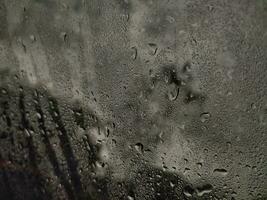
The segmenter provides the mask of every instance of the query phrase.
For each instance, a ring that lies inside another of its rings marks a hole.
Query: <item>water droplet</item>
[[[211,5],[209,5],[207,6],[209,11],[213,11],[214,9],[215,8]]]
[[[99,169],[103,168],[105,165],[105,164],[98,161],[95,162],[95,167]]]
[[[196,163],[199,169],[201,169],[203,164],[201,162],[197,162],[199,163]]]
[[[185,168],[183,173],[185,174],[190,171],[190,168]]]
[[[210,119],[211,115],[209,112],[205,112],[201,114],[200,117],[200,121],[203,123]]]
[[[190,62],[186,62],[183,67],[182,72],[185,73],[192,71],[191,70],[191,66]]]
[[[150,48],[149,54],[151,55],[155,55],[156,54],[158,49],[156,44],[154,43],[148,43],[148,44]]]
[[[251,106],[251,107],[254,111],[257,107],[255,103],[252,103]]]
[[[1,93],[3,94],[7,94],[7,90],[3,88],[2,90],[1,88]]]
[[[135,146],[136,151],[142,154],[143,153],[143,149],[144,147],[142,143],[136,143]]]
[[[113,147],[115,147],[117,143],[118,142],[114,139],[113,138],[111,143]]]
[[[200,187],[198,187],[196,188],[197,196],[203,196],[205,194],[211,193],[213,188],[214,187],[210,184],[206,184]]]
[[[194,193],[194,189],[190,186],[188,185],[184,187],[183,191],[184,195],[188,197],[192,197]]]
[[[25,54],[27,52],[27,48],[25,44],[24,44],[22,40],[21,44],[24,52]]]
[[[135,47],[133,47],[131,48],[132,52],[131,58],[134,60],[136,60],[137,56],[137,48]]]
[[[162,143],[164,142],[163,138],[164,132],[161,131],[158,136],[160,140],[161,144]]]
[[[171,16],[167,16],[166,19],[169,23],[174,23],[175,21],[175,19]]]
[[[129,200],[134,200],[134,197],[128,195],[127,198]]]
[[[67,33],[66,32],[62,32],[60,35],[64,42],[66,42],[67,37]]]
[[[186,94],[185,100],[185,104],[186,102],[187,104],[198,99],[198,98],[195,94],[190,91]]]
[[[218,168],[216,169],[214,169],[213,173],[217,175],[226,176],[228,173],[226,169],[224,169],[220,168],[222,169]]]
[[[34,35],[30,35],[30,39],[33,43],[34,42],[36,41],[36,37]]]
[[[173,189],[175,186],[175,184],[171,181],[170,180],[170,185]]]
[[[106,137],[109,137],[110,133],[110,129],[107,127],[106,126],[106,130],[105,134],[106,132]]]
[[[32,131],[27,129],[24,130],[26,137],[31,137],[32,133]]]
[[[41,119],[42,117],[42,115],[38,112],[37,111],[36,115],[38,119]]]
[[[177,98],[179,94],[179,87],[175,84],[171,84],[168,89],[168,99],[171,101],[175,101]]]
[[[128,195],[127,194],[127,199],[130,200],[135,200],[135,195],[133,191],[130,191]]]

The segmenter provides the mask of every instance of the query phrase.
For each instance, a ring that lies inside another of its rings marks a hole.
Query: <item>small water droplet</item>
[[[7,94],[7,90],[3,88],[2,90],[1,88],[1,93],[3,94]]]
[[[251,106],[251,107],[254,111],[257,107],[255,103],[252,103]]]
[[[170,23],[174,23],[175,21],[175,19],[171,16],[168,15],[166,18],[166,20]]]
[[[203,164],[201,162],[197,162],[199,163],[196,163],[199,169],[201,169]]]
[[[133,197],[129,195],[127,197],[128,200],[134,200],[134,197]]]
[[[200,121],[203,123],[210,119],[211,115],[209,112],[205,112],[201,114],[200,117]]]
[[[133,47],[131,48],[132,52],[131,58],[134,60],[136,60],[137,56],[137,48],[135,47]]]
[[[27,129],[24,130],[26,137],[31,137],[32,133],[33,132]]]
[[[211,5],[209,5],[207,6],[209,11],[213,11],[214,9],[215,8]]]
[[[99,169],[103,168],[105,165],[105,164],[98,161],[95,162],[95,167]]]
[[[188,197],[192,197],[194,193],[194,189],[190,186],[188,185],[184,187],[183,191],[184,195]]]
[[[143,149],[144,147],[142,143],[136,143],[135,146],[136,151],[142,154],[143,153]]]
[[[106,137],[109,137],[110,133],[110,129],[107,127],[106,126],[106,130],[105,134],[106,132]]]
[[[155,55],[156,54],[158,49],[156,44],[154,43],[148,43],[148,44],[150,48],[149,54],[151,55]]]
[[[186,174],[189,170],[190,172],[190,168],[185,168],[183,173]]]
[[[41,119],[42,117],[40,113],[38,112],[37,111],[36,115],[38,119]]]
[[[185,73],[192,71],[191,70],[191,66],[190,62],[186,62],[183,67],[182,72]]]
[[[226,169],[218,168],[216,169],[214,169],[213,173],[217,175],[224,176],[226,176],[228,173]]]
[[[170,180],[170,185],[173,189],[175,186],[175,184],[171,181]]]
[[[66,42],[67,37],[67,33],[66,32],[62,32],[60,35],[64,42]]]
[[[179,87],[175,84],[171,84],[168,89],[168,99],[171,101],[175,101],[177,98],[179,94]]]
[[[206,184],[200,187],[197,187],[196,192],[197,192],[197,196],[203,196],[205,194],[211,193],[213,188],[214,187],[210,184]]]
[[[36,41],[36,37],[34,35],[30,35],[30,39],[33,43],[34,42]]]
[[[162,143],[164,142],[163,138],[164,132],[161,131],[158,136],[160,140],[161,144]]]
[[[135,195],[133,191],[130,191],[128,195],[127,194],[127,199],[130,200],[135,200]]]

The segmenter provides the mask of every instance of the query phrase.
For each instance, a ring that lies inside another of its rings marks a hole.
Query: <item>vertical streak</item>
[[[84,196],[82,186],[82,184],[80,180],[80,176],[77,170],[78,165],[73,153],[67,133],[62,121],[58,106],[57,101],[51,98],[50,98],[49,102],[50,104],[50,108],[49,110],[52,117],[54,121],[57,125],[57,129],[60,134],[58,136],[60,141],[60,145],[63,151],[63,153],[66,159],[71,178],[72,183],[75,191],[79,198],[81,198]]]
[[[39,95],[37,91],[35,94],[35,107],[36,111],[40,114],[40,118],[38,118],[39,128],[43,133],[42,135],[44,143],[46,148],[46,152],[48,156],[48,158],[53,168],[55,174],[59,179],[61,183],[64,187],[69,199],[76,199],[73,191],[72,187],[66,178],[66,177],[60,168],[59,163],[57,159],[55,151],[54,151],[49,139],[47,132],[47,129],[45,123],[44,114],[42,110]]]
[[[38,190],[38,192],[37,196],[40,197],[42,198],[40,199],[49,199],[49,195],[45,190],[45,194],[48,195],[47,198],[43,195],[43,189],[45,189],[44,185],[43,186],[44,181],[42,177],[41,178],[41,173],[38,167],[37,157],[37,153],[35,148],[32,135],[28,135],[26,139],[29,150],[29,158],[30,164],[33,170],[36,179],[35,180],[35,184]],[[21,127],[23,131],[28,131],[28,132],[32,130],[32,128],[30,125],[30,123],[26,116],[26,112],[24,100],[24,96],[23,91],[20,91],[19,100],[19,108],[21,116],[21,121],[22,127]]]

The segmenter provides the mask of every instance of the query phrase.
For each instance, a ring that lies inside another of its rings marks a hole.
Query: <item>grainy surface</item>
[[[201,199],[262,200],[267,199],[266,155],[267,105],[267,0],[262,0],[0,0],[0,183],[0,200],[66,199],[71,200],[94,200],[108,199],[148,200]]]

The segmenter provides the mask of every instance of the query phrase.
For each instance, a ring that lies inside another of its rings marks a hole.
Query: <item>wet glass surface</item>
[[[52,199],[83,200],[185,200],[262,200],[267,199],[266,157],[267,101],[267,1],[263,0],[111,0],[0,0],[0,200],[48,200]]]

